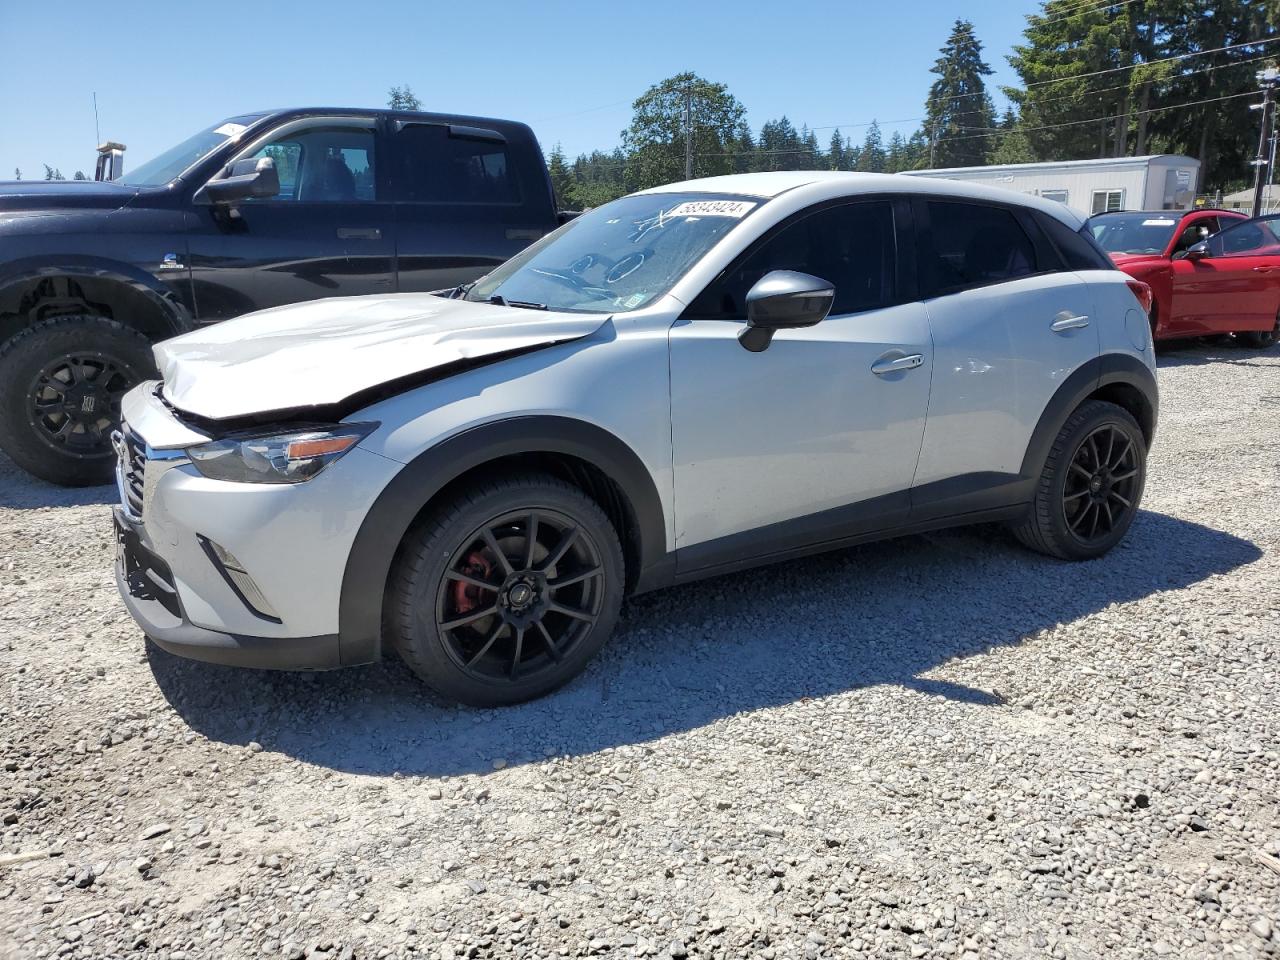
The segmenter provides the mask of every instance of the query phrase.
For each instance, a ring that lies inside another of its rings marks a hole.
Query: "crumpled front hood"
[[[337,404],[358,393],[398,379],[459,362],[581,338],[600,328],[609,315],[547,312],[446,299],[428,294],[395,294],[321,300],[265,310],[185,334],[157,345],[154,352],[164,383],[164,397],[178,409],[209,419],[225,419],[304,407]]]

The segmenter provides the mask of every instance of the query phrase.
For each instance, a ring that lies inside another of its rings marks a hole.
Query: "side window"
[[[1069,270],[1084,270],[1113,269],[1113,265],[1108,256],[1091,241],[1091,234],[1087,227],[1078,232],[1074,231],[1055,217],[1038,212],[1034,214],[1036,222],[1047,235]]]
[[[371,129],[345,126],[319,126],[294,130],[269,143],[253,154],[254,158],[269,157],[274,160],[280,182],[280,191],[274,198],[259,198],[255,201],[339,202],[370,201],[375,200],[374,136]]]
[[[452,135],[447,126],[436,124],[409,124],[396,134],[396,191],[399,200],[413,202],[499,204],[517,204],[521,197],[515,166],[510,159],[506,143]]]
[[[1124,189],[1114,189],[1112,190],[1095,190],[1092,195],[1091,213],[1111,212],[1123,210],[1124,206]]]
[[[1209,217],[1201,217],[1182,229],[1172,251],[1174,255],[1184,252],[1191,246],[1207,239],[1217,232],[1217,222],[1215,218]]]
[[[890,201],[864,201],[830,207],[799,217],[737,260],[694,301],[687,314],[692,317],[743,318],[746,314],[746,293],[766,274],[775,270],[790,270],[810,274],[830,282],[836,290],[831,315],[851,314],[894,303],[896,259],[893,213]]]
[[[930,234],[919,247],[920,269],[925,289],[936,295],[952,293],[972,287],[1007,281],[1038,272],[1034,246],[1012,212],[1003,208],[965,202],[926,201]]]
[[[1280,241],[1275,233],[1276,221],[1268,220],[1247,220],[1233,224],[1210,238],[1208,242],[1209,256],[1223,258],[1280,255]]]

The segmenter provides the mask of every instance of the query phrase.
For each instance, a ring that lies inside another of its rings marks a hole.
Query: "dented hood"
[[[399,294],[322,300],[269,309],[188,333],[156,345],[155,355],[164,383],[164,397],[178,409],[211,419],[225,419],[304,407],[336,404],[362,391],[450,364],[577,339],[594,332],[609,318],[603,314],[557,313],[446,299],[428,294]]]

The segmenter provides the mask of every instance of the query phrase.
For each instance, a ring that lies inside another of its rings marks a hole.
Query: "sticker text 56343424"
[[[750,201],[726,200],[701,200],[697,201],[685,201],[665,213],[665,217],[674,218],[688,216],[714,216],[740,219],[752,210],[758,204]]]

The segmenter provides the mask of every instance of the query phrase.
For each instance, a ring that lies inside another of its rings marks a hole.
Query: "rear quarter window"
[[[1078,232],[1071,229],[1055,217],[1036,211],[1035,221],[1045,233],[1068,269],[1073,270],[1109,270],[1115,268],[1108,255],[1097,245],[1087,225]]]

